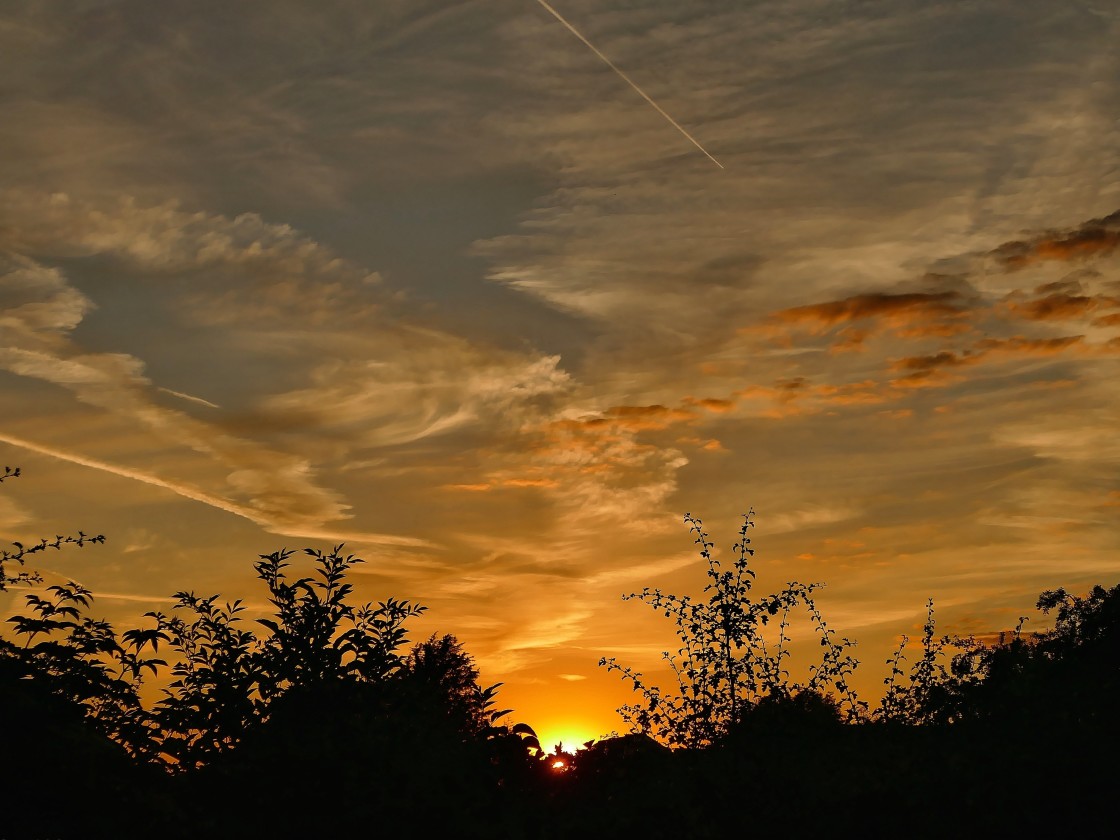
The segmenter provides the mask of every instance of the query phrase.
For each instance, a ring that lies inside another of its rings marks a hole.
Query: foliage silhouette
[[[624,596],[624,600],[639,599],[673,620],[682,645],[675,654],[663,654],[678,683],[675,695],[645,682],[642,674],[609,658],[600,659],[600,665],[619,673],[643,699],[638,703],[624,706],[618,710],[635,731],[650,735],[672,747],[698,748],[716,743],[765,699],[789,699],[803,692],[819,695],[837,691],[846,718],[857,719],[867,707],[856,695],[849,680],[859,662],[849,652],[854,643],[828,628],[811,595],[820,585],[791,582],[780,592],[752,600],[750,593],[755,575],[748,562],[755,552],[746,533],[754,524],[751,511],[744,516],[730,569],[712,555],[713,546],[699,519],[686,513],[685,518],[707,568],[706,600],[664,593],[656,588]],[[810,666],[809,677],[804,683],[792,682],[788,670],[790,613],[797,606],[806,608],[823,648],[820,663]],[[777,627],[777,639],[768,643],[763,630],[773,620]]]
[[[682,647],[667,658],[677,679],[676,693],[663,692],[611,659],[600,663],[629,680],[644,702],[620,709],[635,732],[590,743],[574,753],[544,754],[532,729],[496,705],[500,684],[482,687],[475,661],[451,633],[409,644],[406,626],[424,607],[394,598],[353,606],[347,575],[360,560],[341,551],[304,550],[312,570],[297,575],[291,550],[262,555],[253,567],[268,592],[272,615],[250,621],[244,603],[180,591],[169,614],[148,612],[145,626],[119,632],[91,615],[93,595],[72,581],[27,589],[23,613],[8,620],[13,640],[0,639],[0,691],[6,780],[19,798],[0,811],[0,836],[299,836],[370,832],[466,837],[723,837],[743,831],[811,836],[844,828],[931,838],[954,834],[1100,830],[1102,804],[1113,794],[1120,728],[1114,700],[1120,690],[1120,586],[1076,596],[1061,589],[1041,593],[1037,607],[1054,618],[1054,629],[1027,635],[1020,626],[992,643],[938,636],[930,600],[916,660],[906,669],[907,637],[890,660],[883,701],[872,715],[851,688],[851,643],[830,631],[811,597],[818,585],[788,584],[779,594],[754,596],[747,513],[731,563],[720,564],[698,518],[685,517],[706,564],[705,595],[696,599],[648,589],[633,595],[674,619]],[[822,656],[800,683],[789,676],[791,616],[803,609],[816,632]],[[172,679],[152,709],[140,704],[144,682],[167,667]],[[3,554],[6,564],[50,547],[98,541],[80,534]],[[1037,785],[1026,772],[1035,767],[1053,770]],[[2,579],[35,582],[33,571]]]
[[[130,633],[119,638],[110,625],[83,615],[93,599],[89,590],[69,580],[24,595],[30,614],[12,618],[16,642],[0,638],[0,717],[7,802],[0,810],[0,837],[86,836],[100,828],[122,838],[138,833],[136,823],[152,825],[175,812],[176,805],[166,798],[158,780],[137,758],[151,731],[138,724],[136,687],[150,662],[141,655],[142,643]],[[9,563],[23,567],[27,558],[47,550],[105,542],[105,538],[78,532],[76,536],[58,536],[29,544],[13,542],[14,550],[0,551],[0,590],[42,586],[43,576],[35,570],[22,568],[12,575]],[[21,476],[20,468],[4,467],[0,482]]]
[[[887,690],[874,714],[876,720],[889,723],[914,724],[930,723],[942,719],[934,708],[941,703],[948,686],[949,676],[944,664],[946,649],[953,641],[947,636],[936,637],[933,599],[927,600],[927,616],[923,628],[920,657],[913,663],[909,674],[905,674],[901,666],[905,656],[904,652],[910,641],[907,635],[902,635],[899,646],[887,663],[890,669],[883,682]],[[904,675],[907,679],[905,683],[901,679]]]
[[[138,691],[145,669],[154,672],[163,661],[141,655],[147,640],[133,632],[119,638],[110,623],[83,615],[93,600],[92,592],[76,582],[69,582],[47,586],[42,594],[33,591],[23,596],[30,614],[14,616],[8,620],[22,646],[0,639],[0,658],[10,679],[39,680],[46,692],[71,704],[91,721],[96,731],[122,745],[132,755],[140,755],[150,738],[150,727],[137,713],[140,708]],[[4,550],[0,554],[0,592],[14,585],[31,586],[42,584],[44,578],[35,570],[25,570],[10,576],[3,567],[13,562],[23,566],[29,556],[70,544],[78,547],[106,541],[104,535],[90,536],[79,530],[76,536],[57,536],[28,545],[14,541],[14,551]],[[21,476],[21,469],[5,466],[0,481]]]
[[[270,632],[260,636],[243,626],[243,601],[220,603],[217,595],[202,598],[191,592],[175,593],[177,615],[148,613],[157,623],[156,635],[166,640],[179,657],[172,670],[177,679],[167,688],[153,715],[162,733],[161,750],[182,769],[198,766],[238,745],[248,727],[267,719],[273,701],[291,691],[306,691],[333,681],[379,682],[390,678],[404,665],[398,649],[407,641],[403,623],[426,608],[395,599],[355,606],[346,601],[353,587],[344,580],[349,569],[362,559],[341,553],[342,545],[329,552],[308,548],[303,552],[314,559],[314,574],[289,580],[286,571],[293,551],[284,550],[261,556],[254,568],[267,587],[275,614],[256,621]]]
[[[950,672],[927,701],[925,715],[948,723],[989,723],[1004,727],[1031,728],[1041,724],[1053,729],[1114,732],[1118,724],[1115,699],[1120,691],[1120,585],[1109,589],[1096,585],[1083,597],[1070,594],[1064,589],[1044,591],[1035,605],[1043,614],[1054,613],[1055,623],[1049,631],[1023,634],[1024,617],[1012,633],[1001,633],[996,644],[984,644],[973,638],[955,640],[962,649],[952,660]]]

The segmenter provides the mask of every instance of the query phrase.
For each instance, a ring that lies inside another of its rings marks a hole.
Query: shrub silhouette
[[[775,595],[754,596],[748,512],[730,563],[720,563],[699,519],[684,516],[706,565],[704,595],[696,599],[649,589],[631,595],[674,619],[681,647],[667,659],[677,679],[676,691],[666,693],[611,659],[600,663],[630,682],[642,701],[619,710],[635,731],[562,755],[569,769],[553,773],[533,731],[496,706],[498,685],[480,686],[478,667],[455,636],[437,634],[410,646],[405,627],[424,607],[394,598],[353,606],[347,575],[360,558],[306,548],[312,571],[293,573],[294,551],[261,555],[254,567],[269,596],[271,615],[250,621],[243,603],[181,591],[170,614],[148,612],[146,626],[121,632],[89,616],[94,596],[73,581],[44,587],[22,559],[50,548],[104,540],[79,534],[5,552],[1,563],[19,571],[0,578],[0,589],[31,582],[23,612],[8,621],[15,640],[0,639],[0,709],[4,719],[4,776],[16,798],[0,812],[0,836],[314,836],[361,832],[466,837],[721,837],[743,832],[811,835],[851,828],[931,837],[980,832],[1100,831],[1114,783],[1120,728],[1114,701],[1120,688],[1120,586],[1075,596],[1061,589],[1041,593],[1037,607],[1055,618],[1053,630],[1027,635],[1021,625],[992,644],[937,635],[931,600],[916,660],[905,669],[906,636],[890,661],[884,700],[872,715],[850,687],[852,643],[829,630],[811,597],[818,585],[791,583]],[[789,677],[790,616],[803,609],[817,633],[821,657],[801,682]],[[144,680],[168,666],[173,679],[152,709],[139,702]],[[1035,767],[1051,770],[1039,784],[1029,774]]]
[[[261,556],[254,568],[268,589],[275,616],[256,620],[270,632],[260,636],[244,626],[242,601],[220,603],[217,595],[202,598],[190,592],[177,592],[176,614],[148,613],[156,622],[156,630],[179,656],[172,670],[177,679],[165,690],[166,695],[153,712],[162,734],[161,750],[184,769],[197,766],[237,746],[248,728],[268,718],[273,701],[291,691],[310,693],[318,686],[344,680],[373,683],[391,678],[403,665],[399,648],[406,643],[405,620],[423,612],[425,607],[394,599],[354,607],[346,601],[353,587],[344,580],[349,569],[362,559],[341,553],[342,545],[329,552],[304,549],[314,560],[314,574],[289,580],[286,571],[293,551],[284,550]]]
[[[1000,726],[1029,727],[1045,726],[1090,731],[1115,730],[1117,723],[1116,698],[1120,689],[1120,585],[1107,590],[1098,585],[1081,598],[1061,589],[1042,592],[1035,606],[1044,614],[1055,613],[1055,626],[1049,631],[1023,634],[1024,617],[1015,630],[986,645],[972,638],[957,641],[963,650],[952,659],[951,675],[942,681],[939,692],[929,699],[927,714],[945,722],[998,722]]]
[[[878,722],[916,725],[946,720],[942,710],[949,690],[950,678],[944,664],[946,649],[953,641],[947,636],[935,637],[936,626],[933,599],[927,600],[927,616],[923,628],[921,655],[913,664],[908,675],[903,671],[902,664],[910,638],[903,634],[896,652],[886,663],[890,669],[887,677],[882,680],[887,689],[873,716]]]
[[[29,612],[9,619],[22,646],[0,639],[0,658],[7,680],[35,681],[38,685],[13,691],[50,694],[89,720],[96,732],[115,741],[136,757],[144,752],[152,730],[140,712],[139,690],[145,669],[154,672],[163,660],[144,657],[143,649],[154,641],[142,631],[130,631],[119,637],[110,623],[84,615],[93,600],[92,592],[72,580],[23,596]],[[80,531],[74,536],[57,536],[28,545],[15,541],[13,550],[0,551],[0,592],[12,586],[38,586],[44,581],[37,571],[24,569],[13,575],[4,568],[9,564],[25,565],[26,558],[50,549],[59,550],[65,545],[82,546],[105,541],[104,535],[90,536]],[[18,468],[5,467],[0,482],[22,475]]]
[[[28,609],[10,620],[23,645],[0,641],[0,690],[26,706],[37,691],[53,697],[63,729],[51,736],[66,744],[71,729],[97,736],[131,768],[147,764],[173,771],[177,779],[171,789],[145,776],[144,792],[163,792],[195,814],[192,828],[225,835],[231,825],[252,826],[257,833],[283,835],[388,827],[488,836],[494,825],[531,823],[531,802],[540,802],[543,780],[540,745],[530,726],[500,722],[509,712],[495,708],[498,685],[482,688],[474,661],[452,635],[435,636],[408,649],[405,623],[426,608],[398,598],[352,606],[346,574],[360,560],[337,547],[329,552],[306,549],[314,564],[310,575],[290,577],[291,550],[262,555],[254,567],[269,593],[274,615],[248,622],[243,603],[180,591],[171,614],[147,613],[152,625],[118,634],[108,623],[87,617],[93,595],[78,584],[57,585],[25,596]],[[151,710],[142,707],[138,694],[145,674],[165,666],[156,651],[170,658],[173,680]],[[309,800],[351,805],[324,810],[276,808],[277,801],[296,803]],[[160,830],[174,837],[184,832],[169,815]],[[99,825],[86,821],[45,824],[47,828]]]
[[[156,824],[160,813],[172,815],[176,806],[165,798],[156,778],[135,760],[150,733],[134,712],[140,707],[136,687],[149,662],[142,655],[139,640],[127,633],[120,638],[109,624],[83,615],[93,598],[86,588],[70,581],[24,595],[30,614],[12,618],[17,642],[0,638],[0,718],[6,803],[0,810],[0,837],[82,837],[99,831],[123,837],[139,833],[135,823],[121,822],[122,813],[143,824]],[[80,547],[106,539],[81,533],[54,537],[0,551],[0,591],[42,585],[44,579],[36,570],[23,568],[28,557],[68,545]],[[19,468],[4,467],[0,482],[21,476]]]
[[[803,692],[819,695],[837,691],[845,717],[856,720],[866,708],[849,683],[858,662],[849,652],[854,642],[837,636],[826,624],[811,595],[821,585],[790,582],[782,592],[752,599],[750,594],[755,573],[748,563],[754,552],[747,534],[753,525],[753,510],[745,515],[729,569],[712,555],[712,545],[698,518],[684,515],[707,568],[706,600],[664,593],[656,588],[624,596],[624,600],[639,599],[673,620],[682,645],[675,654],[663,654],[678,682],[675,694],[646,683],[642,674],[607,657],[599,664],[619,673],[643,699],[638,703],[624,706],[618,711],[634,730],[654,737],[673,747],[702,747],[716,743],[763,700],[789,699]],[[823,652],[819,663],[810,667],[810,677],[804,683],[792,682],[785,661],[790,657],[788,629],[791,611],[800,605],[806,609],[818,634]],[[777,639],[769,643],[762,632],[772,620],[777,627]]]

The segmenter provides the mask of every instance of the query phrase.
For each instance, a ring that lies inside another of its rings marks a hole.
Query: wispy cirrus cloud
[[[224,472],[220,485],[209,491],[121,466],[116,473],[157,485],[246,518],[279,533],[327,536],[340,531],[324,524],[351,518],[343,495],[323,485],[309,457],[262,443],[250,428],[334,435],[345,452],[406,443],[498,416],[513,424],[520,409],[563,392],[568,382],[556,359],[491,350],[382,310],[392,302],[376,276],[287,227],[266,224],[257,217],[231,218],[183,211],[172,205],[144,207],[127,200],[100,206],[62,196],[20,193],[5,195],[3,245],[14,252],[0,280],[5,330],[0,365],[13,374],[63,387],[84,403],[144,429],[164,446],[185,446]],[[237,397],[255,407],[224,412],[215,402],[153,381],[145,361],[129,353],[86,351],[81,329],[99,294],[80,292],[61,269],[47,266],[44,261],[96,258],[112,258],[141,293],[157,281],[180,306],[155,315],[173,329],[215,329],[234,320],[242,331],[239,341],[262,357],[282,352],[285,339],[348,355],[352,361],[303,361],[307,387],[278,392],[275,383],[260,381]],[[157,398],[163,393],[211,411],[197,416]],[[110,462],[76,456],[68,460],[88,466]],[[383,534],[365,534],[365,542],[386,542]]]

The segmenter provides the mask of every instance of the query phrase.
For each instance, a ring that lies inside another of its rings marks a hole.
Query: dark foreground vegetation
[[[335,551],[263,554],[254,567],[274,610],[269,619],[247,620],[241,603],[180,591],[170,614],[148,612],[145,626],[120,632],[89,615],[92,593],[74,582],[48,586],[27,566],[38,552],[104,541],[84,534],[15,547],[0,554],[0,589],[23,588],[26,608],[10,620],[10,639],[0,639],[0,751],[4,777],[0,837],[208,837],[401,836],[546,838],[593,837],[695,838],[762,835],[823,836],[857,832],[931,837],[1100,830],[1114,824],[1120,681],[1120,587],[1094,589],[1082,598],[1060,590],[1042,593],[1037,607],[1054,618],[1053,630],[1025,635],[1019,628],[991,642],[936,637],[932,606],[922,638],[890,660],[884,700],[872,709],[851,689],[852,643],[829,629],[812,599],[815,586],[793,583],[779,593],[754,597],[748,515],[729,565],[719,563],[699,520],[687,516],[707,571],[707,588],[697,599],[648,590],[633,595],[674,620],[681,645],[668,659],[676,684],[663,690],[612,659],[600,663],[631,683],[638,700],[620,710],[633,732],[587,745],[575,755],[543,751],[530,726],[507,722],[511,712],[497,708],[497,686],[481,687],[472,658],[450,634],[410,644],[405,623],[425,608],[399,600],[351,605],[347,573],[360,559]],[[805,613],[820,637],[820,658],[801,683],[789,677],[789,626],[793,613]],[[141,686],[154,678],[167,684],[155,705],[141,703]]]

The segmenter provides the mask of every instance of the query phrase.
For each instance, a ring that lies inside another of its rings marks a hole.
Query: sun
[[[559,744],[563,752],[574,753],[583,748],[586,743],[598,739],[598,734],[593,733],[589,727],[582,727],[577,723],[573,722],[552,726],[544,726],[537,730],[538,738],[542,747],[546,753],[552,753]]]

